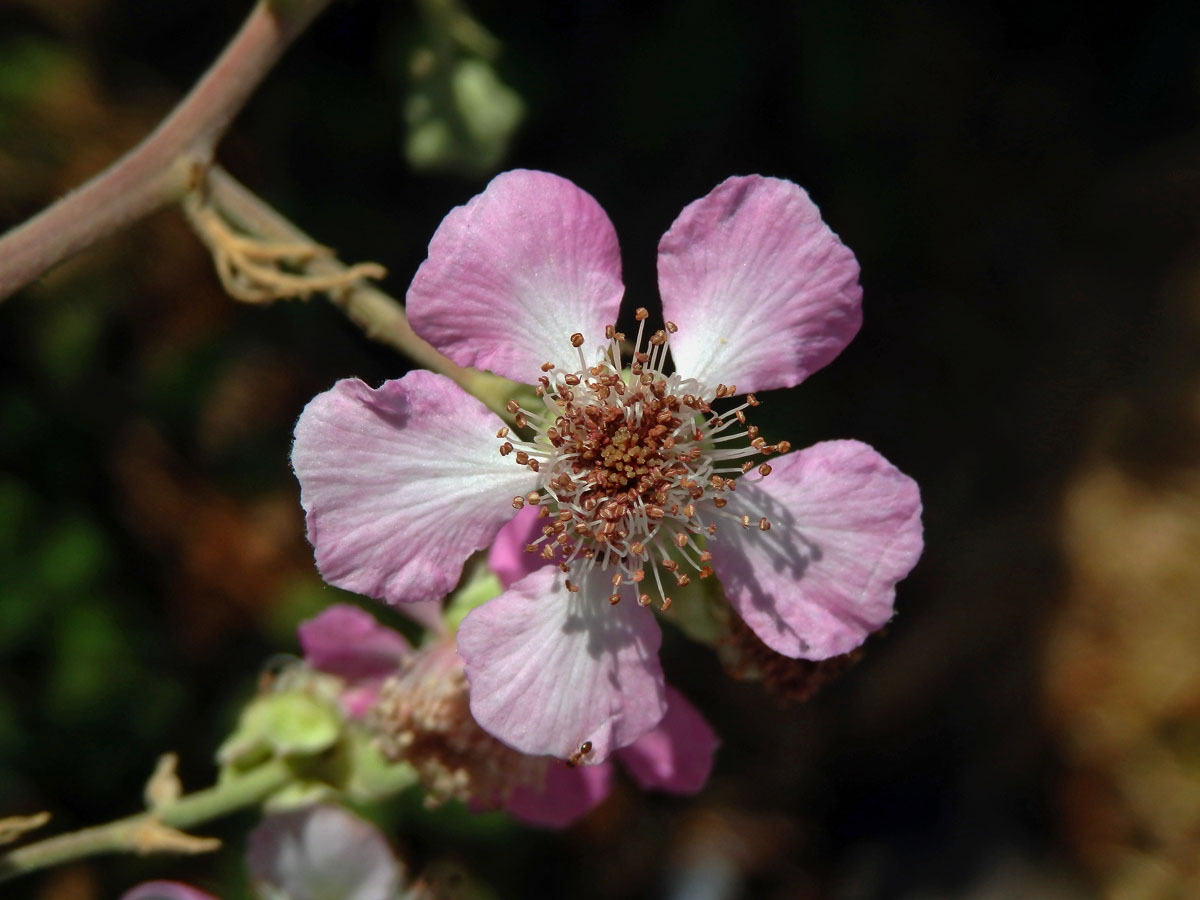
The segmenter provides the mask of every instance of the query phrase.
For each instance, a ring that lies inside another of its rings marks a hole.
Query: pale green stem
[[[258,803],[293,780],[292,770],[284,760],[275,759],[245,774],[233,777],[217,785],[182,797],[155,810],[46,839],[14,850],[0,857],[0,882],[44,868],[100,854],[122,852],[147,852],[144,835],[148,826],[158,823],[177,829],[190,828]]]
[[[331,0],[259,0],[236,36],[195,87],[151,135],[97,176],[0,238],[0,301],[7,297],[59,263],[102,238],[119,231],[161,207],[184,196],[211,160],[215,146],[231,121],[288,45]]]

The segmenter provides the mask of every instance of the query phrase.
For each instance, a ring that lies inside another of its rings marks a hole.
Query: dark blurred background
[[[218,156],[237,177],[348,260],[376,259],[391,270],[385,288],[401,297],[441,217],[504,167],[544,168],[576,180],[608,210],[622,240],[628,299],[655,307],[655,243],[682,207],[731,174],[762,172],[802,183],[863,265],[865,327],[850,348],[797,390],[764,396],[764,432],[799,445],[846,436],[868,441],[923,486],[927,551],[898,594],[898,616],[855,669],[805,704],[783,704],[758,685],[730,680],[711,651],[668,633],[664,666],[724,739],[710,786],[695,800],[641,795],[627,783],[578,827],[553,835],[450,808],[430,815],[413,797],[382,812],[412,868],[452,866],[499,898],[797,898],[933,900],[1195,898],[1200,889],[1200,6],[1187,3],[1139,3],[1107,17],[1092,5],[906,0],[725,3],[703,0],[471,3],[469,10],[498,41],[448,57],[415,5],[381,0],[337,2],[290,51],[240,116]],[[50,809],[60,831],[134,811],[157,754],[177,749],[188,786],[212,780],[212,755],[271,653],[295,650],[294,624],[340,596],[315,577],[288,458],[291,426],[306,400],[340,377],[395,378],[407,365],[320,300],[251,308],[225,298],[201,244],[172,209],[83,255],[0,306],[0,815]],[[5,0],[0,6],[0,227],[15,224],[101,168],[152,128],[215,55],[250,7],[240,0],[169,4],[141,0]],[[7,886],[3,896],[69,900],[107,898],[148,877],[184,877],[231,900],[244,895],[239,849],[252,816],[204,829],[230,841],[218,857],[95,860]],[[445,109],[435,79],[464,62],[474,67],[476,116],[507,109],[482,137]]]

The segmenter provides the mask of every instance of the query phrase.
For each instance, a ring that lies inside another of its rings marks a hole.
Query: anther
[[[617,605],[620,601],[620,594],[614,593],[609,596],[608,601],[611,605]]]
[[[509,413],[513,414],[517,413],[519,409],[519,405],[516,400],[510,400],[506,403],[505,408]]]
[[[675,545],[680,548],[686,547],[689,541],[689,535],[685,532],[680,532],[675,535],[674,540]]]
[[[680,587],[686,587],[690,582],[690,577],[686,574],[681,573],[676,576],[677,585]]]
[[[548,372],[555,368],[555,365],[551,362],[545,362],[540,366],[542,372]]]
[[[517,413],[514,420],[516,427],[523,429],[528,426],[528,421],[524,413]]]
[[[667,331],[672,334],[676,333],[678,330],[678,326],[674,322],[670,321],[666,321],[665,326]]]
[[[750,516],[744,514],[740,519],[741,525],[745,528],[749,528],[751,524]]]
[[[526,502],[532,505],[538,505],[540,498],[540,494],[536,491],[530,491],[526,496]]]
[[[669,596],[664,596],[662,600],[661,610],[665,612],[670,608],[672,601]]]
[[[759,520],[758,526],[761,531],[768,531],[770,527],[770,524],[767,518],[764,517]]]
[[[764,463],[758,467],[759,474],[765,477],[771,473],[772,467],[768,464]]]
[[[740,467],[742,473],[744,474],[748,472],[754,465],[752,461],[747,460]]]
[[[519,510],[524,508],[525,503],[525,499],[521,496],[517,496],[513,498],[512,503],[513,508]]]
[[[634,583],[639,583],[643,581],[645,577],[645,569],[636,569],[633,574],[632,579]]]
[[[756,407],[760,405],[760,402],[753,393],[751,393],[746,395],[746,402],[752,407]]]
[[[573,347],[578,348],[582,346],[584,342],[584,337],[582,333],[576,332],[571,335],[570,340]]]
[[[777,452],[782,454],[790,451],[791,445],[789,441],[784,440],[777,443],[776,446]]]
[[[649,316],[649,310],[643,307],[638,307],[635,311],[635,319],[640,322],[646,320]]]
[[[498,430],[496,437],[502,439],[507,437],[509,433],[509,429],[506,425]]]
[[[499,446],[499,451],[502,456],[506,456],[513,452],[514,448],[512,444],[506,441]]]
[[[640,606],[645,607],[649,606],[652,601],[650,595],[645,593],[643,593],[638,596],[638,602]]]

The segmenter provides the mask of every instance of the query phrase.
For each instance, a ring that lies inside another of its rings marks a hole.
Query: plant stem
[[[399,301],[365,281],[360,281],[345,289],[333,292],[330,300],[371,338],[393,347],[423,367],[447,376],[501,415],[506,415],[504,407],[514,388],[512,383],[499,377],[455,364],[414,332]],[[261,239],[278,242],[312,244],[317,243],[219,166],[214,164],[208,171],[209,199],[220,212],[241,229]],[[344,271],[346,267],[334,257],[321,257],[308,262],[308,269],[319,275]]]
[[[0,301],[7,297],[65,259],[180,197],[193,185],[198,173],[211,162],[215,145],[248,98],[288,45],[331,0],[259,0],[236,36],[192,90],[150,136],[98,175],[0,239]]]
[[[233,777],[217,785],[191,794],[151,811],[46,839],[14,850],[0,857],[0,882],[50,866],[99,854],[115,852],[146,852],[156,848],[146,845],[145,834],[148,826],[158,823],[177,829],[189,828],[258,803],[290,781],[294,775],[285,760],[274,759],[243,775]]]

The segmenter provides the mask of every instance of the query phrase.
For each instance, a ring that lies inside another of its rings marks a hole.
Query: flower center
[[[734,396],[737,388],[721,384],[711,391],[693,379],[665,373],[670,334],[679,330],[672,322],[650,336],[643,350],[645,308],[635,311],[639,326],[628,373],[622,367],[621,343],[626,337],[608,325],[608,344],[597,364],[588,367],[582,351],[583,334],[571,336],[581,364],[577,370],[563,373],[551,363],[544,363],[537,390],[545,411],[531,412],[512,400],[507,407],[519,429],[533,427],[532,441],[511,440],[508,427],[500,430],[500,453],[541,474],[540,489],[513,501],[515,509],[534,504],[543,523],[540,536],[524,549],[558,562],[563,571],[579,577],[597,567],[611,574],[610,603],[619,603],[625,585],[643,607],[653,600],[641,587],[650,570],[664,609],[671,604],[660,569],[680,587],[690,584],[691,572],[701,578],[712,575],[711,555],[703,545],[722,518],[765,531],[771,524],[763,517],[757,523],[724,510],[735,479],[756,465],[746,457],[788,451],[788,442],[770,446],[746,420],[745,409],[759,405],[752,393],[738,407],[717,416],[710,401]],[[764,462],[756,470],[765,477],[772,469]],[[740,447],[727,443],[744,438],[749,443]],[[578,591],[578,585],[567,579],[567,590]],[[736,424],[745,430],[724,433]]]

